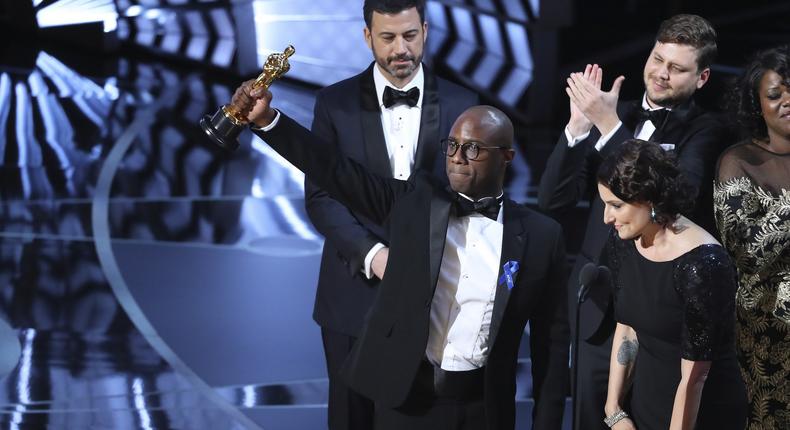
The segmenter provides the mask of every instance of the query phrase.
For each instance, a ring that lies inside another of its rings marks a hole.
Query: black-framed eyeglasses
[[[508,149],[508,147],[502,146],[488,146],[475,142],[467,142],[463,144],[460,144],[453,139],[449,138],[440,140],[442,153],[448,157],[452,157],[455,155],[459,148],[461,148],[461,153],[464,158],[468,160],[476,160],[480,154],[480,149]]]

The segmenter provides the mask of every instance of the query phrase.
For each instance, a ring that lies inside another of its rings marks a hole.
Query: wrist
[[[608,427],[612,428],[616,424],[621,421],[629,417],[627,413],[621,409],[619,409],[613,413],[608,415],[604,418],[604,422]]]
[[[574,137],[582,135],[590,131],[593,124],[585,119],[581,120],[577,120],[571,119],[566,126],[569,133]]]
[[[363,264],[362,270],[367,279],[371,279],[374,275],[373,268],[374,260],[381,250],[385,248],[384,244],[379,242],[373,245],[366,255]]]
[[[373,263],[376,264],[381,264],[383,258],[385,263],[386,261],[388,249],[386,246],[382,246],[375,254],[373,258]]]
[[[622,408],[619,404],[615,403],[606,403],[604,409],[605,415],[608,416],[612,415],[617,412],[621,410],[622,410]]]
[[[608,116],[602,119],[595,124],[599,131],[601,136],[605,136],[611,132],[620,122],[619,118],[615,115],[611,116]]]
[[[276,110],[269,108],[259,116],[251,121],[254,125],[256,127],[260,128],[264,128],[270,125],[274,121],[276,114]]]

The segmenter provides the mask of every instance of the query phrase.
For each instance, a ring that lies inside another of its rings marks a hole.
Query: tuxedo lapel
[[[638,114],[641,109],[641,104],[635,101],[629,101],[624,103],[618,107],[618,114],[622,119],[623,125],[627,126],[627,129],[632,131],[635,130],[639,123],[639,116]]]
[[[418,143],[415,156],[415,169],[421,167],[429,169],[433,167],[439,148],[439,133],[441,109],[436,81],[434,75],[423,68],[424,74],[423,99],[421,109],[421,119],[419,133]]]
[[[504,221],[501,256],[497,281],[494,305],[488,341],[488,346],[492,346],[497,334],[510,297],[512,292],[506,281],[500,282],[505,274],[504,269],[505,264],[512,261],[518,262],[519,268],[514,277],[514,285],[518,285],[518,279],[525,271],[529,270],[529,262],[521,261],[528,242],[528,236],[524,227],[522,211],[509,199],[504,199],[503,217]]]
[[[686,126],[690,118],[696,115],[698,111],[693,99],[689,99],[688,101],[676,107],[669,114],[665,126],[657,130],[651,137],[651,141],[658,143],[667,143],[679,145],[682,142],[675,142],[682,133]],[[675,150],[680,149],[676,146]]]
[[[429,242],[430,250],[429,255],[430,261],[429,265],[430,273],[430,279],[431,297],[437,284],[445,245],[451,205],[452,206],[449,194],[445,190],[436,188],[433,192],[430,205],[430,219]]]
[[[361,75],[360,84],[361,109],[360,117],[363,139],[363,144],[368,165],[375,172],[380,175],[387,177],[392,177],[392,171],[382,127],[381,116],[381,112],[376,91],[375,83],[373,77],[373,67],[375,67],[375,62]]]

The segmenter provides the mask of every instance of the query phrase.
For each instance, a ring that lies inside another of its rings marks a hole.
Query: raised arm
[[[599,156],[588,140],[594,140],[589,138],[572,147],[568,147],[568,141],[564,133],[560,137],[548,159],[546,166],[540,180],[538,195],[538,205],[541,211],[555,215],[560,214],[576,206],[578,202],[588,196],[592,190],[590,186],[591,178],[600,162]]]
[[[589,193],[590,173],[594,173],[597,165],[597,154],[591,153],[593,144],[597,138],[597,132],[591,138],[590,134],[593,124],[575,103],[569,93],[569,107],[570,115],[569,120],[548,160],[547,165],[541,178],[538,195],[538,204],[541,210],[548,213],[557,214],[573,207]],[[584,79],[591,80],[599,89],[602,74],[602,70],[596,65],[588,65],[582,75]],[[590,154],[593,156],[593,166],[588,166]]]
[[[542,211],[556,215],[574,207],[581,200],[594,193],[595,177],[599,164],[606,155],[616,144],[633,137],[632,131],[627,129],[620,121],[617,109],[620,87],[624,78],[621,76],[616,79],[611,90],[607,92],[601,91],[602,69],[596,65],[588,65],[584,72],[574,73],[567,79],[568,86],[566,92],[569,98],[570,114],[569,121],[550,156],[540,182],[538,197],[538,205]]]
[[[235,93],[231,103],[244,114],[253,126],[253,131],[276,151],[304,173],[312,181],[346,206],[364,215],[376,223],[381,224],[387,219],[394,201],[413,187],[412,183],[384,178],[374,174],[358,163],[340,154],[336,146],[315,135],[285,115],[274,110],[270,105],[272,94],[265,88],[252,89],[252,81],[246,81]]]

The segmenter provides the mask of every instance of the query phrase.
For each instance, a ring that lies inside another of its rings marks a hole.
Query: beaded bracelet
[[[623,419],[628,417],[627,413],[621,409],[611,415],[607,417],[604,418],[604,422],[607,426],[611,428],[613,426],[618,422]]]

